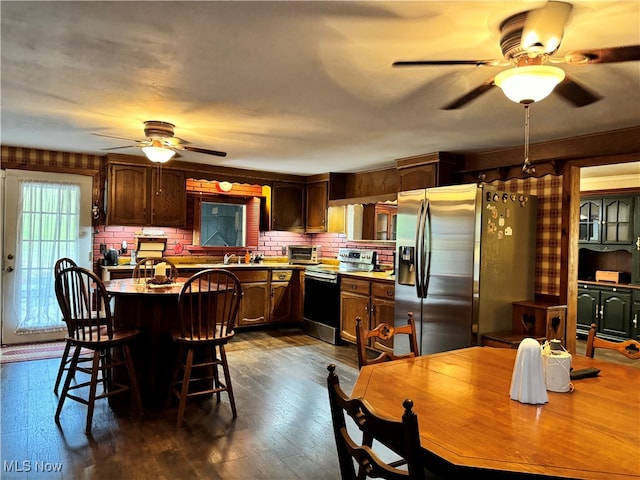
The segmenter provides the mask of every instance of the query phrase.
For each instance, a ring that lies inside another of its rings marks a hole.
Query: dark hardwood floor
[[[70,400],[65,403],[59,428],[53,421],[58,398],[52,393],[59,359],[4,364],[0,369],[1,457],[0,479],[220,479],[340,479],[326,391],[327,364],[335,362],[344,390],[350,392],[358,374],[356,352],[353,346],[334,346],[302,334],[298,329],[246,332],[239,332],[227,348],[239,417],[233,422],[227,396],[223,393],[220,405],[212,399],[188,403],[183,428],[175,430],[176,407],[160,411],[149,410],[142,416],[127,412],[115,413],[104,400],[97,402],[91,436],[84,434],[86,407]],[[627,359],[614,352],[598,351],[609,360],[627,363]],[[584,341],[578,341],[578,354],[584,354]]]
[[[146,411],[142,417],[132,412],[114,413],[105,400],[96,402],[91,436],[84,434],[86,406],[66,400],[59,428],[53,421],[58,398],[52,392],[59,360],[42,360],[1,365],[1,437],[2,479],[227,479],[340,479],[326,391],[327,364],[335,363],[344,389],[350,392],[358,374],[355,348],[351,346],[334,346],[293,330],[239,332],[227,349],[239,417],[233,422],[227,395],[223,393],[220,405],[212,399],[188,403],[183,428],[175,430],[176,408],[160,411]]]

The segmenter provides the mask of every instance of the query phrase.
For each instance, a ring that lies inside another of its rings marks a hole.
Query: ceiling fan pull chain
[[[157,168],[158,184],[158,188],[155,194],[159,196],[162,192],[162,165],[163,164],[159,163]]]
[[[535,167],[531,166],[529,158],[530,129],[530,119],[529,104],[524,104],[525,113],[525,117],[524,140],[524,161],[522,169],[522,172],[526,174],[535,174]]]

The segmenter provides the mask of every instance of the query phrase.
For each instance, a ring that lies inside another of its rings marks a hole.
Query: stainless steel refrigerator
[[[471,184],[431,188],[398,193],[395,318],[396,325],[406,324],[408,311],[414,312],[420,353],[427,354],[481,344],[483,333],[512,329],[512,302],[534,299],[535,280],[536,198],[530,195],[501,192],[486,186]],[[408,351],[408,345],[400,340],[394,347],[399,354]]]

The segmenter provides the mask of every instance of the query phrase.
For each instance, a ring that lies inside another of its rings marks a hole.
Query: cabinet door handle
[[[603,312],[604,308],[604,306],[603,304],[600,308],[600,318],[603,318],[604,316]]]
[[[599,305],[596,304],[595,308],[595,312],[594,314],[595,318],[598,318],[599,312]]]
[[[638,324],[638,316],[637,312],[634,316],[633,320],[633,324],[634,328],[637,328]]]
[[[640,236],[638,236],[636,242],[635,241],[636,246],[636,250],[639,251],[640,251]]]

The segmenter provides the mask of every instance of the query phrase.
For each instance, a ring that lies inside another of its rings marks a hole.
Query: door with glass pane
[[[2,344],[12,344],[47,341],[62,338],[65,333],[59,308],[55,298],[53,268],[58,258],[70,257],[80,266],[92,268],[92,240],[91,211],[92,177],[86,176],[15,170],[7,170],[4,197],[4,231],[2,273]]]

